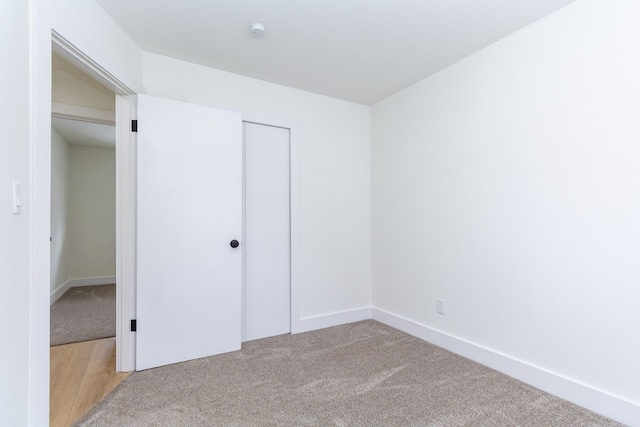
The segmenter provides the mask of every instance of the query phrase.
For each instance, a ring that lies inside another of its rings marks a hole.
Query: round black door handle
[[[230,242],[230,246],[233,248],[237,248],[239,246],[239,242],[235,239]]]

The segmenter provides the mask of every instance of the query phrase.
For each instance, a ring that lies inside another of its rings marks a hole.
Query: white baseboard
[[[292,333],[300,333],[351,323],[371,319],[371,308],[369,307],[346,311],[311,317],[303,318],[292,324]]]
[[[116,276],[104,276],[100,277],[90,277],[86,278],[70,279],[70,287],[89,286],[101,285],[112,284],[116,283]]]
[[[112,284],[116,282],[116,276],[103,276],[101,277],[95,277],[75,279],[69,279],[50,294],[50,304],[52,304],[58,299],[69,289],[73,287],[86,286],[102,285],[107,284]]]
[[[71,287],[70,285],[70,281],[66,281],[52,292],[51,291],[50,298],[50,305],[52,304],[58,299]]]
[[[583,407],[597,413],[633,427],[640,427],[640,406],[580,383],[574,381],[519,360],[415,322],[380,309],[372,308],[371,311],[373,319],[458,354],[510,376],[542,390]]]

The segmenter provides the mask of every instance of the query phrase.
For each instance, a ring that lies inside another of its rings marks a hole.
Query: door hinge
[[[136,120],[132,120],[131,125],[131,131],[133,132],[137,132],[138,130],[138,121]]]
[[[132,319],[130,323],[130,328],[131,332],[136,332],[137,330],[137,323],[136,319]]]

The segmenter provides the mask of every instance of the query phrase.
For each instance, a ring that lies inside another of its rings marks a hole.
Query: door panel
[[[242,124],[240,114],[181,102],[141,95],[138,99],[137,299],[136,369],[140,370],[240,349],[241,330],[241,251],[230,247],[231,240],[240,238],[242,213]]]
[[[289,129],[250,123],[244,123],[245,152],[245,325],[245,341],[283,334],[290,332],[290,164],[290,140]]]

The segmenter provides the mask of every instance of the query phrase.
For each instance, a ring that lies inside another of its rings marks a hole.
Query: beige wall
[[[116,237],[115,216],[115,149],[75,145],[69,144],[69,208],[68,212],[70,252],[69,263],[69,279],[76,279],[109,276],[116,276],[116,254],[115,241]]]
[[[69,202],[69,158],[67,142],[52,128],[51,161],[51,263],[51,293],[62,286],[69,280],[69,261],[70,251],[68,226]]]
[[[69,144],[52,128],[52,160],[51,215],[51,287],[52,299],[61,296],[71,280],[79,280],[81,285],[88,279],[94,280],[85,284],[94,284],[96,279],[115,276],[116,267],[115,230],[115,149]]]

